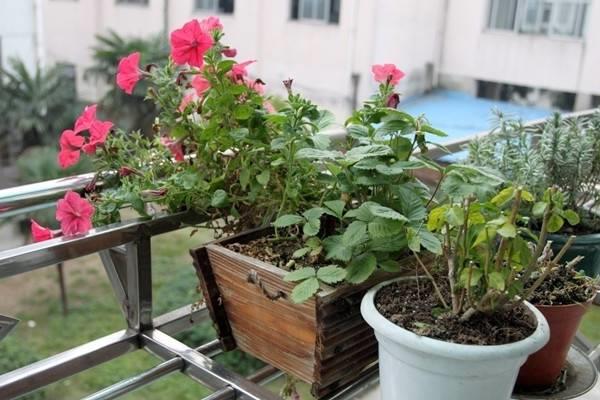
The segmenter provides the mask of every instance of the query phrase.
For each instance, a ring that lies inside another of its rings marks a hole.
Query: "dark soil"
[[[302,241],[298,238],[281,238],[277,239],[273,234],[272,236],[264,237],[250,241],[247,243],[231,243],[224,246],[228,249],[247,256],[252,257],[271,264],[275,266],[288,271],[296,268],[298,263],[302,266],[319,265],[323,265],[324,261],[320,260],[320,257],[313,257],[307,255],[298,260],[293,259],[292,256],[295,251],[303,247]]]
[[[576,271],[572,268],[568,268],[564,265],[553,270],[550,274],[536,290],[528,301],[536,305],[568,305],[580,303],[584,303],[591,299],[598,287],[598,282]],[[527,288],[533,284],[533,280],[526,285]]]
[[[376,307],[380,313],[392,322],[419,335],[459,344],[486,345],[498,345],[516,342],[529,336],[535,331],[536,323],[533,317],[527,312],[524,306],[514,308],[490,315],[478,313],[465,322],[459,321],[459,317],[444,312],[430,281],[425,278],[418,281],[397,282],[384,287],[376,294],[375,301]],[[449,288],[442,285],[441,289],[445,297],[449,298]]]

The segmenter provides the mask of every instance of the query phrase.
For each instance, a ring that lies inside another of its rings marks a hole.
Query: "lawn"
[[[23,362],[30,362],[32,355],[43,358],[124,328],[125,324],[109,283],[100,264],[99,257],[95,255],[71,261],[64,266],[68,276],[69,313],[65,318],[61,312],[60,303],[57,295],[54,268],[23,275],[19,284],[28,289],[23,293],[14,292],[20,297],[17,317],[22,321],[6,340],[1,343],[0,352],[18,353]],[[199,232],[190,238],[190,230],[183,230],[153,238],[153,269],[154,305],[155,316],[199,299],[196,289],[197,281],[187,250],[210,238],[209,232]],[[29,397],[62,400],[77,399],[156,365],[161,361],[143,351],[136,351],[44,388],[45,397]],[[160,399],[197,400],[210,392],[180,373],[174,373],[122,398],[132,400],[156,400]],[[242,373],[247,373],[261,364],[257,361],[233,352],[219,357],[220,361]],[[200,344],[215,336],[208,320],[203,324],[177,337],[191,346]],[[596,343],[600,343],[600,307],[593,307],[585,318],[582,328],[586,335]],[[0,294],[16,284],[10,279],[0,281]],[[302,385],[303,398],[309,398],[306,386]],[[8,311],[0,306],[0,313]],[[274,386],[282,384],[279,380]]]

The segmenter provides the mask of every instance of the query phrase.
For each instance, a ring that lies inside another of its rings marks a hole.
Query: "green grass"
[[[581,330],[587,338],[595,344],[600,346],[600,306],[591,306],[590,310],[589,310],[585,316],[580,327]]]

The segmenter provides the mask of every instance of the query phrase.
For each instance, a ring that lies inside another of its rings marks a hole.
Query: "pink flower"
[[[259,94],[264,94],[265,90],[264,88],[265,84],[262,80],[258,79],[254,79],[256,80],[250,80],[246,81],[246,86],[252,90],[253,90]]]
[[[263,106],[265,109],[269,114],[273,114],[277,112],[275,108],[271,102],[267,100],[263,101]]]
[[[97,120],[92,123],[90,129],[90,133],[89,142],[82,147],[82,150],[87,154],[95,154],[97,147],[102,146],[106,140],[107,136],[113,126],[113,123],[109,121],[103,121]]]
[[[171,55],[175,63],[179,65],[188,64],[192,66],[199,67],[203,66],[203,57],[206,52],[213,44],[213,38],[202,29],[199,22],[195,19],[185,24],[181,29],[174,30],[171,34]]]
[[[84,138],[78,135],[72,130],[63,131],[59,140],[60,150],[58,157],[58,162],[61,168],[65,169],[77,163],[80,157],[80,151],[85,142]]]
[[[135,52],[123,58],[119,61],[116,78],[117,85],[127,94],[132,94],[133,91],[137,83],[142,77],[142,73],[139,67],[140,57],[140,52]]]
[[[184,161],[184,154],[182,144],[178,141],[166,136],[162,136],[160,139],[161,144],[168,148],[175,159],[178,162]]]
[[[94,213],[94,208],[90,202],[83,198],[78,194],[69,190],[63,199],[60,199],[57,203],[56,219],[60,222],[62,231],[66,236],[85,233],[92,228],[92,217]]]
[[[195,98],[195,94],[193,93],[189,93],[183,97],[178,109],[179,112],[183,113],[187,107]]]
[[[210,82],[202,76],[200,75],[196,75],[193,79],[191,83],[193,88],[195,89],[197,95],[200,97],[211,87]]]
[[[227,47],[220,52],[226,57],[232,58],[235,57],[237,55],[237,51],[235,48]]]
[[[42,226],[38,224],[35,220],[31,219],[31,231],[32,237],[34,242],[38,242],[48,240],[54,237],[54,232],[50,229]]]
[[[251,64],[256,62],[256,60],[251,60],[241,63],[237,63],[233,65],[231,71],[230,70],[230,75],[234,81],[240,81],[244,79],[248,74],[246,67]]]
[[[74,129],[75,133],[79,133],[85,130],[90,129],[91,125],[96,119],[96,113],[97,105],[93,104],[85,107],[82,113],[77,119],[75,123],[75,127]]]
[[[222,30],[223,26],[218,17],[212,16],[210,16],[200,21],[200,26],[204,32],[211,32],[215,30]]]
[[[373,65],[372,70],[374,77],[375,81],[385,84],[389,83],[395,86],[405,75],[405,73],[397,68],[394,64],[385,64],[381,65]]]

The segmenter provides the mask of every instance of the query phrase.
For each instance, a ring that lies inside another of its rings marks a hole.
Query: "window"
[[[312,20],[321,21],[326,23],[339,24],[341,0],[291,0],[291,19],[296,20]]]
[[[215,12],[223,13],[228,14],[233,14],[234,10],[234,0],[195,0],[195,10],[199,10]]]
[[[520,33],[577,37],[583,36],[586,16],[588,8],[588,0],[491,0],[488,24],[489,28],[494,29],[515,31]]]
[[[146,6],[149,4],[149,0],[116,0],[117,4],[124,4],[141,5]]]

